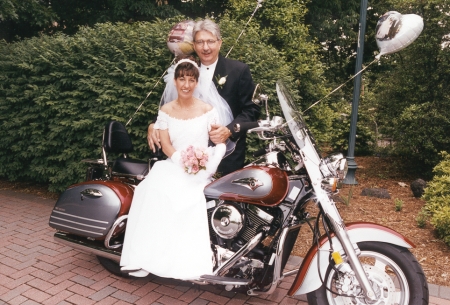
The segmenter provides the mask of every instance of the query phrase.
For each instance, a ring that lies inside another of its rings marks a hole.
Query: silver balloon
[[[376,27],[376,41],[379,48],[380,52],[376,57],[378,59],[383,55],[394,53],[408,46],[419,36],[422,31],[424,26],[422,17],[414,14],[409,14],[403,15],[395,11],[389,11],[382,16],[379,20]]]

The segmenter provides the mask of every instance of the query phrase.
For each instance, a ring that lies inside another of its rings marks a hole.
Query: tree
[[[438,152],[443,151],[450,151],[450,139],[447,132],[450,128],[450,96],[449,91],[450,51],[448,34],[450,33],[450,5],[446,2],[429,0],[418,3],[414,1],[403,1],[397,4],[396,10],[403,14],[414,13],[423,17],[425,26],[422,33],[416,41],[405,49],[391,55],[385,56],[381,59],[381,66],[390,72],[380,74],[370,87],[373,94],[370,101],[377,110],[380,129],[383,134],[394,139],[397,153],[410,160],[417,170],[430,172],[431,168],[436,165],[439,159]]]
[[[10,42],[16,35],[23,37],[30,37],[34,35],[38,32],[50,28],[57,17],[54,11],[50,7],[50,0],[0,0],[0,39],[5,39]]]
[[[59,0],[55,1],[45,0],[1,0],[0,5],[0,25],[2,29],[0,33],[0,39],[11,41],[17,38],[27,38],[35,36],[41,33],[52,34],[58,32],[63,32],[71,35],[77,32],[80,26],[93,26],[97,23],[112,22],[124,22],[147,21],[155,20],[157,18],[166,18],[175,16],[181,13],[173,7],[162,1],[146,0]]]
[[[305,23],[305,18],[307,11],[306,2],[292,0],[276,0],[264,2],[253,19],[259,24],[260,31],[267,35],[269,43],[279,50],[290,64],[291,72],[294,77],[294,82],[299,94],[299,108],[304,110],[327,94],[326,81],[323,75],[325,67],[320,60],[318,53],[319,47],[310,34],[308,27]],[[307,120],[317,139],[321,143],[328,143],[331,138],[332,122],[339,114],[329,107],[328,101],[326,101],[306,112]],[[247,0],[230,0],[227,12],[232,19],[247,20],[255,8],[255,1]]]

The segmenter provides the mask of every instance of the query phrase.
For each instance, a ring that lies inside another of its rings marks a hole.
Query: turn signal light
[[[337,189],[338,182],[338,178],[326,178],[324,179],[323,179],[321,184],[323,189],[329,192],[335,192]]]

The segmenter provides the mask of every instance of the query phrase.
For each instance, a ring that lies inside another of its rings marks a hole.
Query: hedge
[[[24,180],[48,183],[50,191],[59,192],[69,185],[83,179],[86,167],[80,160],[87,158],[99,158],[101,154],[101,138],[104,125],[112,119],[126,123],[172,61],[173,57],[166,45],[167,33],[178,20],[173,19],[129,24],[98,24],[93,28],[83,28],[74,36],[59,34],[34,38],[11,44],[0,42],[0,150],[0,176],[12,180]],[[264,43],[264,33],[250,26],[243,38],[234,49],[230,57],[244,61],[250,65],[255,82],[262,83],[271,97],[275,96],[275,81],[280,77],[292,82],[290,69],[279,52]],[[146,140],[146,132],[148,124],[157,111],[164,84],[159,84],[148,98],[127,129],[131,135],[135,150],[132,156],[145,160],[150,156]],[[234,42],[244,24],[224,18],[220,24],[225,39],[222,49],[225,53]],[[254,140],[249,140],[254,147]]]

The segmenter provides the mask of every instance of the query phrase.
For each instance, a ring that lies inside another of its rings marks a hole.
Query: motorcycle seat
[[[116,173],[122,174],[133,175],[140,175],[145,176],[148,174],[149,170],[149,164],[145,161],[130,158],[120,157],[114,161],[112,168],[112,171]]]

